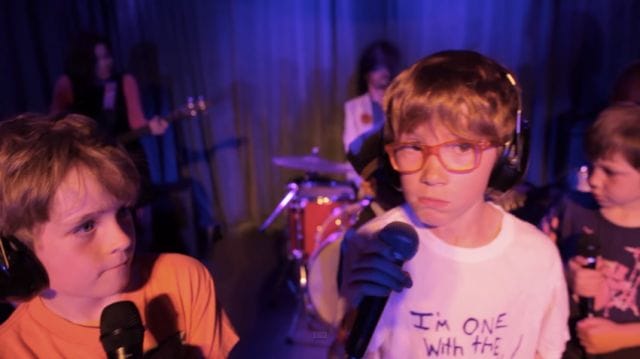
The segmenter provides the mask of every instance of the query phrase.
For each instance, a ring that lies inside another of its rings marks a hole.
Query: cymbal
[[[323,173],[346,173],[351,169],[351,165],[347,163],[334,162],[320,157],[318,155],[310,154],[312,155],[300,156],[288,156],[274,157],[272,160],[274,164],[282,167],[306,171],[306,172]]]

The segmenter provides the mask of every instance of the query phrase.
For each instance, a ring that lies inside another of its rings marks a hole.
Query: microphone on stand
[[[141,359],[143,352],[143,343],[144,329],[138,309],[132,301],[120,301],[111,304],[104,308],[101,314],[100,323],[100,340],[105,351],[108,359]]]
[[[346,343],[345,350],[349,358],[361,358],[364,354],[388,299],[388,297],[365,296],[361,301],[358,307],[355,321]],[[395,263],[401,265],[416,254],[418,243],[418,236],[415,230],[411,225],[401,222],[392,222],[384,227],[378,234],[379,238],[394,248],[394,252],[398,254]]]
[[[582,267],[589,269],[595,269],[596,267],[597,257],[600,251],[600,246],[599,241],[596,235],[592,234],[583,233],[579,239],[578,242],[577,254],[586,258],[587,263]],[[594,297],[585,297],[579,296],[579,309],[581,318],[591,317],[595,315],[594,304]]]

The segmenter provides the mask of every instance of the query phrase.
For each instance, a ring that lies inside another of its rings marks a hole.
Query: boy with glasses
[[[347,234],[342,249],[340,292],[350,306],[357,307],[364,296],[390,296],[369,344],[366,357],[402,358],[451,357],[560,358],[568,338],[567,319],[568,315],[567,294],[560,257],[554,244],[532,225],[522,221],[485,199],[488,187],[502,179],[501,167],[522,159],[510,157],[520,110],[519,88],[509,71],[491,59],[470,51],[445,51],[424,58],[398,76],[386,91],[384,101],[388,122],[385,134],[386,150],[393,167],[399,174],[401,187],[406,203],[392,209],[368,222],[355,235]],[[387,224],[398,221],[410,224],[416,230],[419,240],[417,254],[402,265],[395,261],[393,248],[376,235]]]

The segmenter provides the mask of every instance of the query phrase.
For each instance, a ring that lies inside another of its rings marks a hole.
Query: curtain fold
[[[471,49],[487,54],[511,68],[519,77],[524,89],[525,114],[532,123],[532,157],[527,180],[538,186],[553,182],[568,173],[577,160],[567,153],[581,132],[579,127],[605,105],[614,79],[626,64],[640,57],[640,6],[638,2],[589,1],[559,2],[550,0],[500,1],[481,0],[429,1],[355,0],[181,1],[130,0],[126,1],[33,0],[1,2],[0,66],[0,114],[3,118],[25,111],[47,112],[53,84],[62,71],[63,55],[72,36],[83,29],[101,32],[110,38],[118,66],[125,71],[130,49],[143,40],[156,45],[160,72],[177,108],[190,96],[204,96],[209,102],[208,113],[194,120],[185,120],[175,124],[176,145],[159,155],[176,157],[181,177],[192,185],[198,224],[202,227],[218,224],[233,225],[244,221],[263,222],[286,192],[286,184],[302,172],[273,165],[273,156],[304,156],[317,146],[321,156],[333,161],[344,161],[342,150],[342,105],[355,92],[354,79],[359,52],[371,42],[384,37],[399,46],[405,66],[434,51],[455,48]],[[285,218],[279,218],[275,225],[282,225]]]

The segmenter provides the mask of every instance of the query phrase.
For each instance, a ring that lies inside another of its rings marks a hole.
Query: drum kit
[[[305,177],[288,182],[287,192],[271,214],[260,227],[261,231],[266,229],[283,211],[287,211],[289,256],[295,267],[295,291],[299,298],[299,309],[290,327],[288,340],[293,341],[293,336],[301,316],[329,326],[331,328],[337,328],[339,320],[336,316],[337,308],[337,298],[330,299],[320,294],[326,290],[337,294],[337,283],[335,278],[327,279],[322,277],[327,273],[334,273],[338,264],[340,244],[344,231],[355,223],[362,209],[369,204],[368,200],[357,201],[357,188],[352,182],[335,180],[319,174],[344,175],[352,169],[348,163],[334,162],[320,157],[316,147],[310,155],[302,156],[278,157],[273,158],[273,163],[278,166],[305,172]],[[326,288],[327,285],[336,285],[332,288]]]

